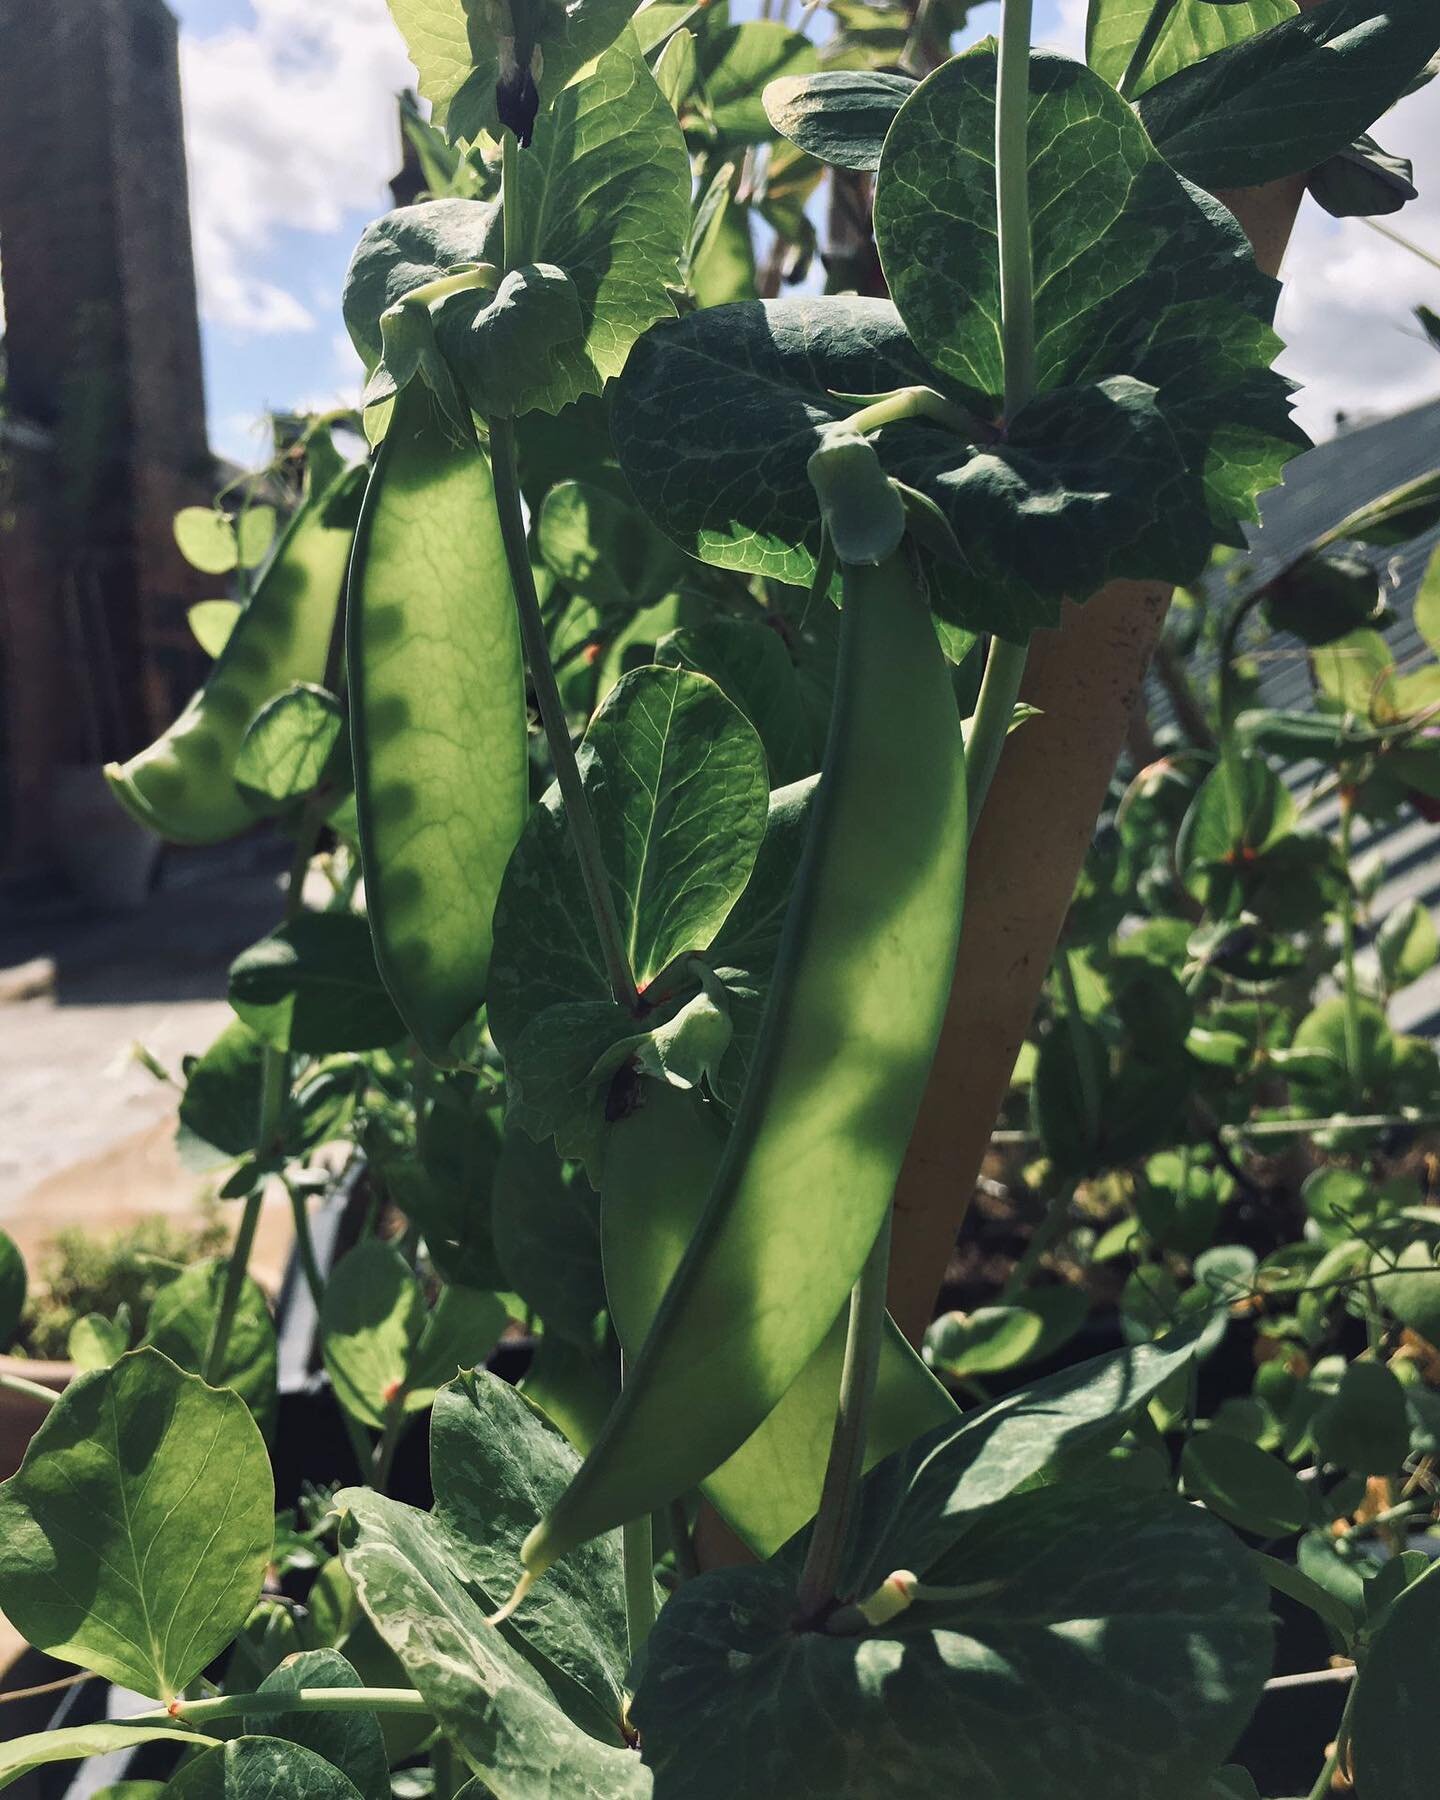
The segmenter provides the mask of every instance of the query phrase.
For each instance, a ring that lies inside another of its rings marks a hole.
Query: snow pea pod
[[[927,606],[902,551],[876,567],[846,567],[839,669],[822,773],[749,1078],[704,1211],[601,1437],[566,1492],[521,1548],[528,1584],[573,1545],[654,1510],[705,1480],[758,1430],[830,1332],[885,1217],[931,1061],[948,994],[960,927],[966,839],[965,777],[957,707]]]
[[[608,1133],[602,1188],[602,1244],[610,1314],[627,1356],[637,1351],[703,1214],[722,1156],[726,1136],[711,1107],[692,1092],[646,1080],[630,1111]],[[845,1347],[848,1308],[844,1304],[823,1342],[759,1429],[701,1484],[703,1492],[740,1538],[763,1559],[769,1557],[816,1514],[829,1452]],[[956,1404],[887,1317],[865,1459],[866,1469],[931,1428],[955,1420]]]
[[[104,772],[113,792],[135,817],[170,842],[212,844],[237,835],[255,823],[257,810],[242,797],[231,774],[248,725],[262,706],[293,683],[322,681],[353,537],[354,508],[346,501],[364,477],[359,469],[345,471],[321,494],[312,493],[290,523],[202,688],[161,738],[122,765],[108,764]]]
[[[400,394],[362,506],[349,587],[347,646],[356,800],[367,906],[379,971],[408,1028],[434,1062],[448,1062],[451,1037],[483,1002],[491,952],[493,913],[500,880],[526,818],[529,788],[525,688],[517,615],[504,556],[490,467],[472,434],[442,415],[423,382],[415,379]]]

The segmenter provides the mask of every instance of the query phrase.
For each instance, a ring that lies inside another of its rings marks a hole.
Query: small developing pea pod
[[[340,474],[323,493],[310,495],[290,523],[206,681],[173,724],[156,742],[122,765],[110,764],[103,771],[114,793],[135,817],[168,841],[193,844],[215,843],[237,835],[254,824],[258,813],[242,796],[231,775],[248,726],[261,706],[295,682],[322,682],[355,529],[353,496],[364,476],[358,468]]]
[[[511,1607],[542,1572],[574,1545],[657,1509],[704,1481],[757,1431],[830,1332],[883,1222],[929,1070],[947,999],[960,929],[966,842],[965,776],[958,710],[928,608],[902,549],[877,566],[845,566],[840,660],[823,768],[749,1079],[704,1212],[603,1432],[569,1488],[521,1548],[525,1573]]]
[[[601,1219],[606,1292],[613,1322],[627,1356],[636,1353],[700,1220],[721,1159],[726,1135],[714,1109],[693,1092],[646,1080],[606,1137]],[[761,1558],[768,1558],[817,1513],[831,1443],[845,1348],[848,1306],[844,1306],[821,1345],[759,1429],[701,1484],[702,1491],[738,1536]],[[866,1469],[930,1429],[956,1420],[956,1405],[888,1317],[869,1422]]]
[[[424,381],[415,378],[400,393],[365,496],[352,565],[347,618],[347,657],[357,813],[366,898],[378,968],[407,1027],[433,1062],[449,1063],[451,1037],[483,1002],[491,953],[493,912],[501,878],[526,818],[529,794],[525,685],[517,615],[504,555],[490,467],[470,428],[442,414]]]

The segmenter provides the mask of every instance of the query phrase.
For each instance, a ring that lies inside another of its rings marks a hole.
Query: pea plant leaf
[[[19,1472],[0,1488],[0,1580],[7,1617],[32,1645],[165,1703],[177,1696],[238,1633],[259,1595],[272,1546],[274,1489],[264,1442],[241,1398],[183,1373],[154,1349],[142,1349],[72,1383],[36,1433]]]
[[[545,1322],[546,1333],[556,1332],[587,1348],[593,1343],[595,1318],[607,1305],[600,1252],[599,1198],[578,1171],[567,1170],[550,1142],[538,1143],[521,1130],[507,1132],[493,1190],[493,1224],[495,1247],[507,1288],[520,1296]]]
[[[754,725],[765,748],[771,789],[781,788],[816,771],[823,746],[817,744],[806,717],[801,695],[801,677],[782,635],[766,620],[715,618],[670,632],[656,646],[656,661],[711,677]]]
[[[708,123],[713,126],[722,155],[772,138],[773,130],[763,99],[764,88],[773,80],[805,76],[817,67],[818,49],[807,36],[777,21],[761,19],[702,33],[697,46],[698,70],[708,110]]]
[[[458,1546],[455,1566],[462,1577],[499,1602],[509,1593],[522,1543],[535,1522],[563,1491],[579,1462],[565,1438],[507,1383],[482,1371],[453,1381],[437,1395],[431,1430],[431,1472],[436,1514]],[[546,1602],[520,1614],[517,1623],[532,1654],[574,1681],[598,1708],[591,1728],[607,1739],[623,1707],[629,1658],[618,1539],[613,1533],[580,1547],[552,1571],[555,1581]]]
[[[580,329],[576,336],[555,335],[553,297],[541,283],[532,284],[528,297],[459,295],[447,301],[436,314],[436,338],[477,412],[488,417],[496,411],[482,346],[495,308],[510,302],[540,315],[543,354],[535,380],[505,394],[505,410],[518,413],[536,408],[552,414],[582,395],[599,393],[606,381],[620,372],[632,344],[653,321],[674,314],[668,290],[679,281],[679,257],[689,227],[690,173],[683,135],[629,31],[597,60],[582,80],[563,90],[537,124],[533,142],[517,159],[516,188],[526,236],[514,259],[521,266],[557,268],[573,287]]]
[[[1380,1795],[1424,1792],[1440,1752],[1440,1719],[1427,1698],[1425,1672],[1431,1664],[1440,1627],[1440,1585],[1431,1572],[1413,1583],[1392,1602],[1372,1640],[1355,1698],[1352,1742],[1363,1791]]]
[[[13,1738],[0,1746],[0,1789],[11,1786],[26,1774],[45,1765],[119,1753],[150,1742],[178,1742],[198,1749],[214,1745],[218,1740],[187,1727],[158,1725],[138,1726],[119,1721],[101,1721],[93,1724],[55,1727],[39,1733]]]
[[[912,77],[886,72],[866,70],[827,70],[812,74],[790,74],[771,81],[763,93],[766,114],[778,134],[829,165],[864,172],[878,170],[884,137],[894,118],[917,84]]]
[[[380,317],[415,289],[444,277],[461,265],[500,261],[500,209],[496,203],[448,197],[397,209],[372,221],[363,231],[346,274],[342,298],[344,320],[354,346],[368,373],[375,369],[384,354]]]
[[[1231,541],[1303,439],[1289,418],[1289,385],[1267,367],[1280,346],[1269,325],[1276,285],[1259,274],[1234,218],[1173,176],[1115,91],[1081,66],[1044,54],[1032,58],[1031,125],[1038,394],[1012,421],[1003,420],[994,154],[996,55],[984,46],[948,63],[915,89],[890,126],[876,183],[876,237],[895,301],[760,302],[705,311],[655,329],[637,346],[617,391],[611,426],[631,487],[667,532],[701,559],[804,586],[812,577],[820,524],[807,469],[822,432],[851,409],[837,397],[937,382],[957,403],[957,423],[909,422],[887,427],[874,442],[885,471],[934,505],[947,532],[930,542],[932,607],[953,624],[1023,640],[1036,625],[1055,622],[1063,595],[1085,596],[1113,575],[1193,580],[1217,540]]]
[[[305,912],[240,954],[229,970],[229,998],[238,1015],[272,1046],[312,1055],[379,1048],[402,1039],[406,1029],[378,976],[367,922],[356,914]]]
[[[542,50],[541,90],[560,85],[574,69],[606,48],[624,28],[632,8],[629,0],[574,0],[551,9],[491,5],[491,0],[389,0],[390,10],[419,74],[420,93],[431,102],[434,124],[444,126],[450,139],[472,139],[482,131],[499,136],[495,91],[500,69],[500,36],[510,37],[517,62],[528,67],[533,49]]]
[[[255,1149],[258,1132],[264,1041],[238,1018],[226,1027],[188,1071],[186,1089],[179,1106],[178,1148],[187,1166],[206,1170]]]
[[[267,1736],[241,1736],[189,1760],[167,1785],[169,1800],[268,1800],[277,1793],[305,1794],[307,1800],[360,1800],[359,1790],[349,1778],[320,1754],[282,1738]]]
[[[383,1737],[376,1714],[362,1711],[261,1714],[246,1720],[247,1732],[284,1740],[314,1754],[345,1776],[364,1800],[390,1800],[390,1781]],[[305,1688],[333,1689],[362,1687],[363,1683],[351,1663],[335,1649],[323,1648],[292,1654],[260,1683],[259,1694],[289,1694]]]
[[[420,1284],[404,1257],[391,1246],[371,1238],[356,1246],[339,1262],[326,1285],[320,1320],[325,1363],[338,1399],[355,1418],[377,1430],[384,1428],[396,1407],[413,1412],[429,1405],[436,1387],[453,1376],[457,1368],[484,1362],[505,1324],[505,1311],[494,1295],[456,1286],[445,1286],[433,1309],[427,1309]]]
[[[848,1800],[875,1794],[877,1768],[897,1793],[945,1787],[982,1800],[1045,1792],[1060,1800],[1110,1800],[1192,1790],[1207,1768],[1218,1767],[1257,1699],[1269,1666],[1271,1633],[1263,1584],[1230,1531],[1168,1494],[1088,1492],[1082,1484],[1013,1496],[986,1511],[955,1550],[920,1569],[923,1580],[955,1591],[955,1598],[918,1601],[893,1624],[852,1637],[796,1629],[793,1581],[776,1565],[711,1573],[683,1586],[662,1613],[651,1638],[632,1709],[659,1793],[672,1800],[715,1800],[734,1791],[792,1793],[817,1790]]]
[[[575,480],[559,483],[544,496],[536,526],[536,543],[542,561],[560,583],[572,593],[600,610],[621,613],[657,604],[683,581],[687,564],[668,540],[658,533],[635,503],[596,481]]]
[[[1159,1344],[1143,1344],[1079,1364],[1030,1385],[919,1439],[878,1466],[863,1483],[855,1542],[862,1546],[846,1575],[847,1591],[870,1593],[894,1568],[926,1569],[959,1542],[988,1508],[1023,1486],[1059,1457],[1074,1458],[1117,1442],[1128,1422],[1174,1374],[1186,1367],[1197,1353],[1198,1337],[1190,1331]],[[798,1538],[783,1553],[793,1563],[804,1546]]]
[[[484,1621],[509,1591],[523,1538],[572,1477],[579,1460],[558,1432],[505,1383],[480,1375],[453,1383],[438,1397],[432,1436],[432,1478],[437,1505],[430,1515],[359,1488],[339,1494],[343,1562],[366,1613],[469,1766],[500,1800],[528,1800],[539,1791],[561,1800],[641,1800],[650,1793],[649,1776],[624,1742],[621,1721],[626,1652],[618,1533],[586,1544],[552,1571],[544,1592],[498,1631]]]
[[[562,1154],[586,1153],[568,1134],[596,1105],[589,1074],[610,1047],[670,1022],[686,999],[684,982],[654,985],[678,958],[709,947],[748,881],[765,828],[768,788],[764,749],[754,728],[711,680],[684,670],[646,666],[623,677],[594,717],[580,752],[581,776],[591,803],[626,948],[639,989],[653,1010],[639,1022],[613,1003],[558,790],[553,787],[535,809],[507,872],[496,913],[496,946],[487,1013],[492,1034],[507,1059],[513,1113],[535,1137],[558,1131]]]
[[[226,1279],[227,1259],[213,1257],[188,1267],[161,1288],[151,1308],[144,1340],[181,1369],[198,1376],[205,1372],[209,1346]],[[222,1366],[212,1385],[237,1392],[264,1432],[273,1425],[276,1405],[278,1353],[275,1329],[263,1290],[247,1275],[239,1293]]]
[[[1322,0],[1321,4],[1175,74],[1142,97],[1139,114],[1155,145],[1182,176],[1210,189],[1254,185],[1311,169],[1352,144],[1405,93],[1440,45],[1440,16],[1428,0]]]
[[[27,1275],[24,1261],[18,1248],[9,1234],[0,1229],[0,1348],[8,1343],[18,1326],[24,1309],[27,1291]]]
[[[234,781],[243,794],[255,795],[260,810],[268,812],[311,793],[326,775],[344,727],[337,698],[316,684],[296,683],[262,706],[247,729],[234,764]]]
[[[1130,97],[1138,96],[1164,79],[1230,45],[1241,42],[1297,13],[1296,0],[1230,0],[1230,4],[1209,0],[1178,0],[1139,78],[1134,82]],[[1086,29],[1086,56],[1089,66],[1113,86],[1120,86],[1142,33],[1154,11],[1154,0],[1090,0]]]
[[[1048,512],[1070,542],[1060,554],[1079,595],[1096,571],[1181,580],[1204,564],[1214,540],[1241,543],[1238,522],[1256,517],[1254,499],[1305,441],[1289,419],[1287,384],[1268,369],[1280,346],[1270,329],[1277,288],[1255,269],[1248,244],[1230,214],[1174,177],[1117,94],[1093,74],[1061,57],[1038,53],[1031,61],[1030,157],[1037,397],[1013,422],[998,419],[1003,390],[994,150],[996,56],[984,46],[945,65],[915,90],[887,136],[876,185],[876,241],[896,305],[916,345],[940,373],[970,397],[971,411],[1003,431],[1006,442],[1042,456],[1051,444],[1064,477],[1064,449],[1085,437],[1091,473],[1071,494],[1051,494]],[[1114,385],[1121,377],[1152,388],[1154,408],[1175,441],[1169,458],[1158,456],[1159,433],[1133,394],[1122,408]],[[968,520],[951,504],[947,515],[966,546]],[[1024,517],[1025,541],[1043,537],[1037,517]],[[1025,567],[1020,573],[1043,600],[1040,576]],[[1134,468],[1141,457],[1151,465],[1148,480]],[[1112,403],[1099,413],[1096,389]],[[1152,518],[1138,518],[1143,495]]]
[[[739,1103],[756,1046],[787,909],[799,865],[818,777],[810,776],[771,793],[764,837],[744,892],[710,948],[706,959],[725,986],[732,1031],[731,1041],[718,1070],[711,1076],[710,1087],[720,1105],[732,1114]]]

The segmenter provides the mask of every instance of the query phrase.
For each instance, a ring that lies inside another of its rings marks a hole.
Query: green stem
[[[651,1520],[648,1514],[626,1524],[622,1529],[622,1549],[628,1649],[632,1662],[645,1642],[656,1618],[653,1544]]]
[[[1033,261],[1029,199],[1029,82],[1033,0],[1004,0],[999,53],[995,150],[997,170],[997,219],[1001,297],[1001,329],[1004,375],[1003,413],[1007,427],[1032,396],[1035,380]],[[966,748],[969,795],[969,830],[972,837],[1008,734],[1026,663],[1027,648],[992,638]]]
[[[349,1688],[304,1688],[290,1692],[255,1692],[194,1699],[179,1698],[168,1707],[130,1716],[119,1723],[140,1726],[175,1723],[203,1726],[213,1722],[244,1717],[272,1717],[295,1713],[329,1712],[334,1713],[371,1712],[429,1717],[431,1709],[419,1693],[407,1688],[353,1687]]]
[[[1075,1184],[1067,1180],[1047,1202],[1045,1214],[1036,1228],[1002,1288],[997,1303],[1003,1305],[1010,1303],[1025,1290],[1030,1278],[1039,1266],[1045,1254],[1061,1234],[1068,1219],[1070,1205],[1074,1195]]]
[[[1152,11],[1138,40],[1124,74],[1117,87],[1122,98],[1130,99],[1150,60],[1162,34],[1176,8],[1178,0],[1154,0]]]
[[[967,435],[975,431],[975,420],[961,408],[932,389],[917,385],[897,390],[865,405],[842,423],[862,434],[891,423],[917,419],[930,420]]]
[[[48,1407],[53,1406],[60,1397],[58,1392],[20,1376],[0,1372],[0,1389],[6,1390],[44,1404]]]
[[[490,443],[499,520],[529,669],[577,857],[614,1000],[632,1012],[638,1011],[639,998],[594,820],[583,786],[545,635],[530,562],[519,487],[513,420],[497,418],[490,423]]]
[[[512,130],[505,128],[502,134],[502,208],[503,254],[507,271],[513,271],[532,260],[525,232],[524,212],[519,193],[519,160],[523,150]]]
[[[476,291],[494,291],[499,281],[499,273],[493,265],[481,263],[469,269],[436,279],[411,290],[403,296],[402,304],[409,306],[430,306],[457,293]]]
[[[306,1197],[296,1184],[286,1177],[285,1184],[290,1200],[298,1255],[308,1291],[318,1314],[323,1302],[324,1282],[314,1248]]]
[[[1008,424],[1033,395],[1035,375],[1033,295],[1033,256],[1030,226],[1028,168],[1030,52],[1033,0],[1004,0],[999,53],[996,149],[1002,345],[1004,368],[1004,417]]]
[[[263,1199],[263,1183],[246,1198],[227,1264],[225,1282],[206,1355],[203,1378],[211,1386],[221,1385],[231,1330],[248,1269]]]
[[[1359,1099],[1362,1089],[1361,1077],[1362,1043],[1360,996],[1356,964],[1356,932],[1354,888],[1350,873],[1353,832],[1354,805],[1350,794],[1346,791],[1341,794],[1341,818],[1339,838],[1339,859],[1345,874],[1341,905],[1342,956],[1344,1011],[1344,1032],[1349,1089],[1352,1099]]]
[[[800,1617],[807,1620],[818,1618],[835,1597],[863,1470],[868,1420],[877,1377],[884,1329],[892,1218],[888,1212],[851,1294],[846,1341],[835,1425],[818,1510],[799,1583],[797,1595]]]
[[[976,706],[966,738],[966,759],[969,800],[969,831],[972,839],[1010,729],[1027,658],[1027,648],[992,637]]]
[[[1355,1700],[1360,1684],[1359,1675],[1352,1680],[1338,1728],[1334,1746],[1306,1800],[1327,1800],[1332,1792],[1334,1779],[1339,1769],[1347,1747]]]
[[[386,1410],[384,1428],[374,1450],[368,1478],[370,1485],[383,1494],[388,1484],[395,1454],[406,1420],[402,1397],[390,1403]]]

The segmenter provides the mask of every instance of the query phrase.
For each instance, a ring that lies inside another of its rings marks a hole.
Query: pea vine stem
[[[823,1482],[819,1509],[800,1578],[797,1595],[800,1617],[807,1620],[818,1618],[835,1597],[863,1471],[867,1424],[877,1378],[884,1327],[892,1218],[888,1212],[851,1294],[835,1429]]]
[[[490,421],[490,450],[501,534],[515,598],[525,656],[556,775],[613,998],[633,1013],[639,1010],[639,995],[604,861],[594,817],[586,797],[550,653],[531,566],[520,490],[513,419],[496,417]],[[512,131],[505,129],[502,146],[502,214],[506,269],[521,266],[527,255],[518,159],[523,153]]]
[[[227,1264],[224,1284],[205,1359],[204,1378],[211,1386],[220,1385],[234,1319],[248,1271],[264,1196],[265,1177],[262,1171],[246,1199]],[[285,892],[282,923],[291,924],[302,912],[304,883],[331,800],[321,787],[308,796],[301,811]],[[257,1147],[262,1166],[278,1142],[289,1085],[290,1067],[288,1052],[267,1044],[262,1052]],[[323,680],[327,691],[339,690],[345,638],[346,599],[343,584],[337,598],[327,651]],[[296,1228],[303,1264],[308,1240],[308,1217],[302,1222],[303,1199],[295,1200]]]
[[[1007,425],[1033,396],[1035,381],[1034,275],[1029,196],[1029,85],[1033,0],[1005,0],[999,46],[995,145],[1003,371],[1003,415]],[[972,836],[1004,747],[1026,665],[1027,647],[992,638],[966,748]]]
[[[1179,0],[1154,0],[1151,12],[1139,37],[1118,87],[1119,94],[1127,100],[1133,97],[1134,90],[1149,64],[1160,39],[1176,8]]]
[[[519,487],[513,420],[496,418],[490,422],[490,445],[499,520],[517,608],[527,664],[554,767],[613,998],[633,1013],[639,1009],[639,996],[604,861],[594,817],[585,794],[565,712],[550,657],[530,562]]]
[[[117,1723],[135,1726],[163,1724],[186,1724],[201,1727],[213,1722],[246,1717],[270,1717],[296,1713],[347,1713],[362,1712],[430,1716],[430,1708],[419,1693],[410,1688],[355,1687],[351,1688],[304,1688],[289,1692],[255,1692],[176,1700],[168,1707],[133,1715]]]

